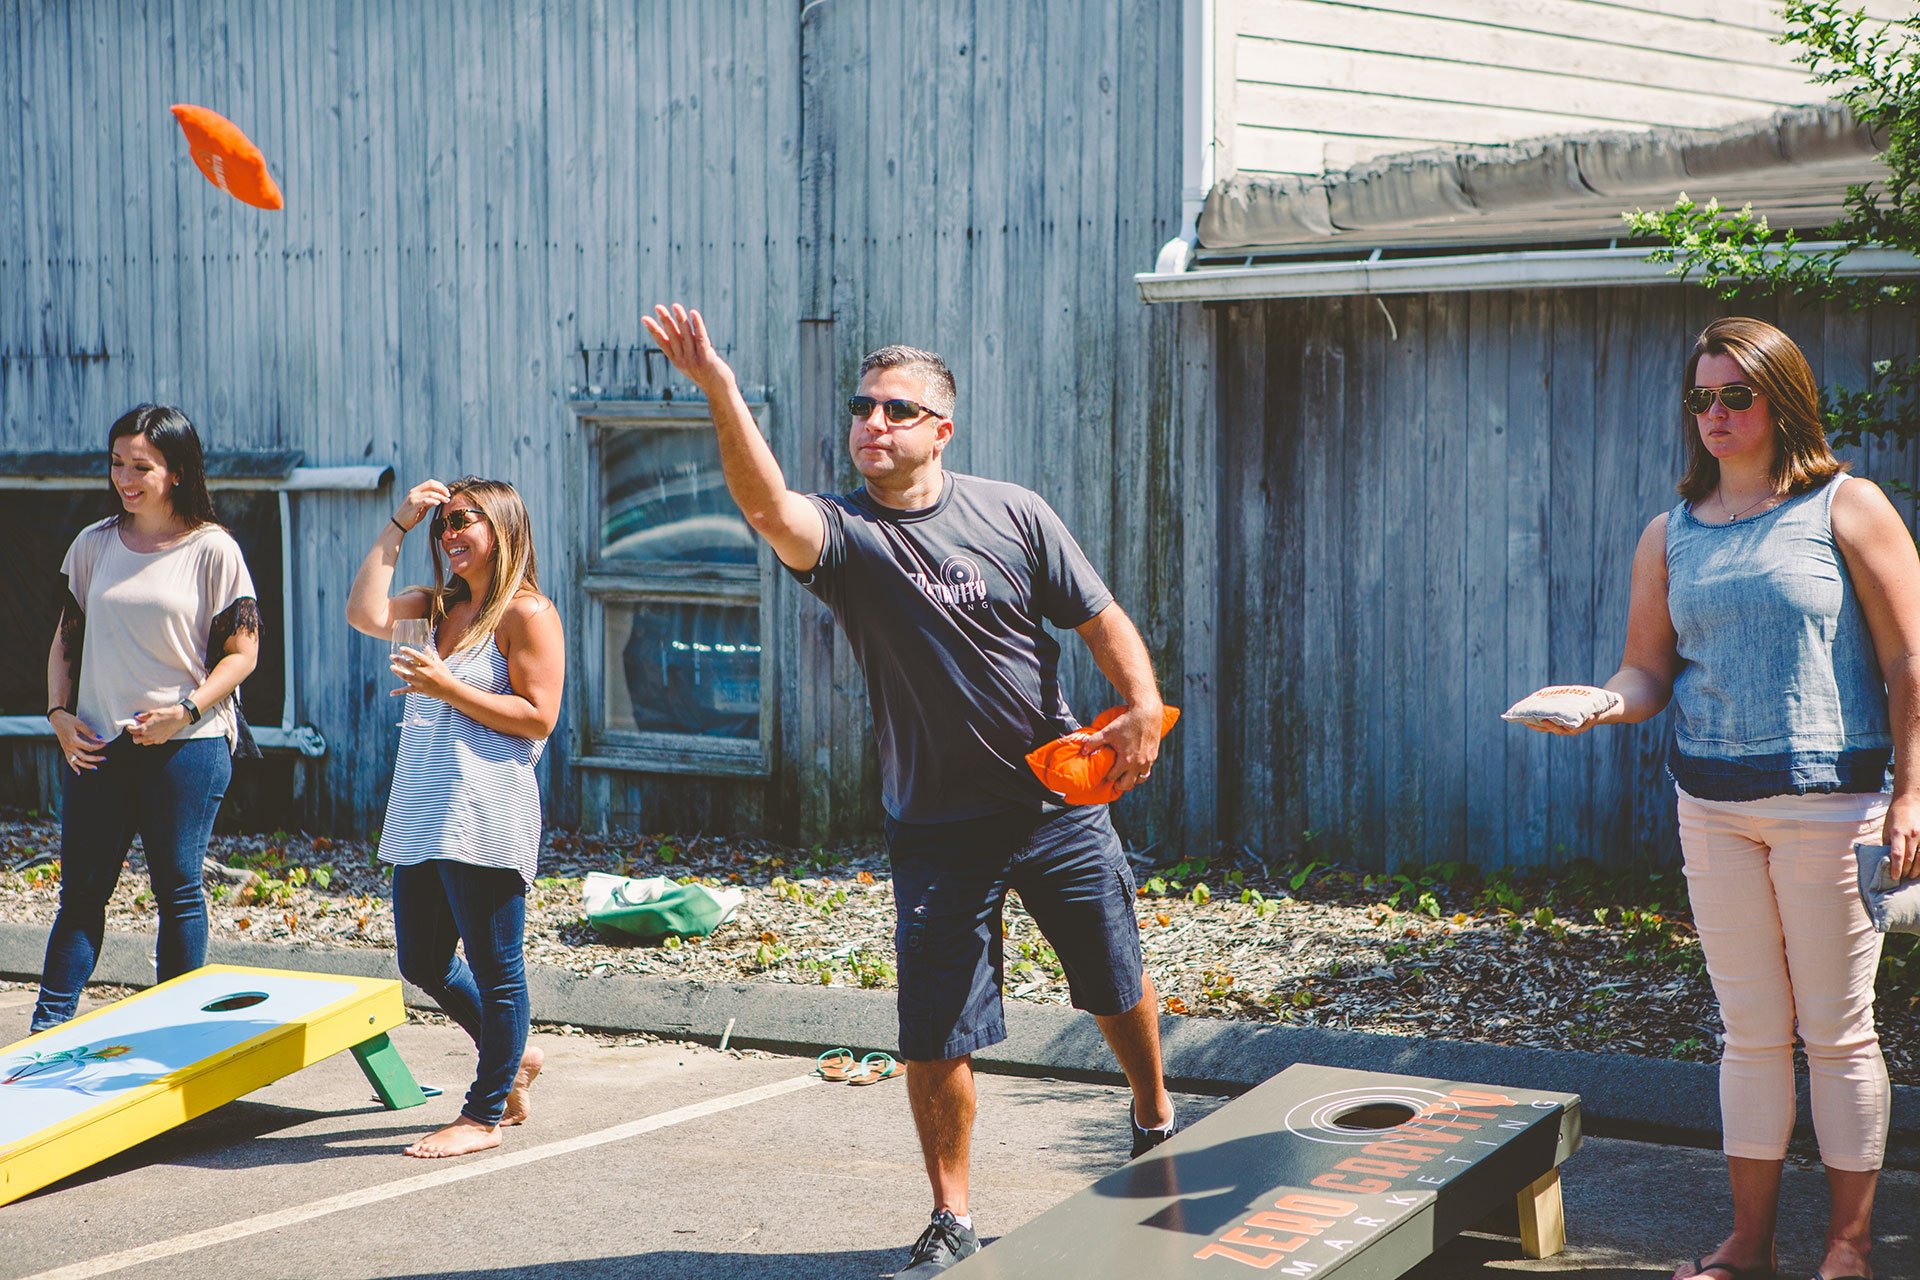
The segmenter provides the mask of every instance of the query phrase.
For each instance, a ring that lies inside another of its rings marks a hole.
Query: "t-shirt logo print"
[[[988,598],[987,587],[978,564],[968,556],[956,554],[944,559],[939,568],[940,581],[931,580],[925,573],[914,573],[909,576],[930,600],[943,605],[966,607],[985,604]]]

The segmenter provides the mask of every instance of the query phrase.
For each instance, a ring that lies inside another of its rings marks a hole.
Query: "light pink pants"
[[[1725,1153],[1765,1161],[1784,1158],[1796,1111],[1792,1050],[1796,1022],[1808,1059],[1813,1123],[1823,1164],[1840,1170],[1866,1171],[1880,1168],[1890,1117],[1890,1087],[1873,1017],[1874,983],[1882,942],[1858,899],[1852,843],[1879,841],[1882,818],[1861,823],[1752,816],[1679,795],[1679,828],[1692,911],[1727,1033],[1719,1077]]]

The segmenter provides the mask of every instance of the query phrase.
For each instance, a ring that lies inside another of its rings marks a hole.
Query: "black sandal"
[[[1773,1267],[1769,1265],[1742,1267],[1723,1261],[1707,1262],[1702,1258],[1695,1258],[1694,1278],[1713,1272],[1724,1272],[1728,1280],[1774,1280],[1776,1273]],[[1835,1278],[1835,1280],[1861,1280],[1861,1278]],[[1814,1280],[1824,1280],[1817,1274]]]

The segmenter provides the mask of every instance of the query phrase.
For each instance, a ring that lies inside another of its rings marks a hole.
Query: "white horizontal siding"
[[[1547,134],[1610,128],[1717,127],[1764,115],[1778,107],[1815,103],[1827,96],[1777,39],[1782,25],[1771,0],[1225,0],[1219,10],[1231,33],[1221,42],[1220,171],[1313,174],[1341,169],[1375,156],[1428,146],[1497,144]],[[1912,12],[1910,0],[1872,0],[1865,6],[1874,17],[1893,18]]]

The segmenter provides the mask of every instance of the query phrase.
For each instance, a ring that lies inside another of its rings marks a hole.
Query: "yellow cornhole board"
[[[385,1033],[406,1018],[398,981],[217,965],[203,967],[0,1050],[0,1202],[1,1206],[341,1051],[352,1050],[387,1107],[419,1105],[425,1098]]]

